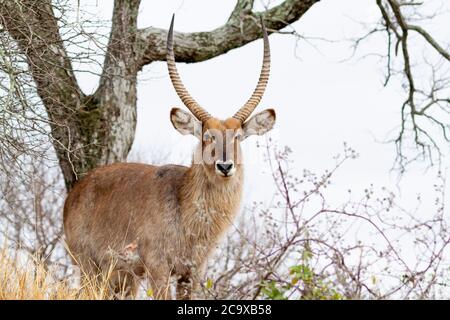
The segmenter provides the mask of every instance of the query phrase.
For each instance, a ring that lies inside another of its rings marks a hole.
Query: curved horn
[[[233,117],[234,118],[239,120],[243,123],[250,115],[258,105],[263,95],[268,81],[270,70],[270,49],[267,31],[265,27],[264,22],[262,16],[260,18],[263,33],[264,49],[263,63],[258,83],[252,95],[248,101],[244,105]]]
[[[197,119],[203,122],[211,117],[209,113],[205,110],[193,99],[184,86],[180,77],[177,70],[175,60],[173,46],[173,31],[174,21],[175,15],[173,15],[168,35],[167,42],[167,50],[166,59],[169,73],[172,84],[178,95],[184,104],[191,112]]]

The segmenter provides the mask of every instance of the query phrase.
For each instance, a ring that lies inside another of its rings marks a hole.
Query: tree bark
[[[76,181],[86,173],[97,166],[125,160],[133,142],[136,123],[136,81],[138,72],[148,63],[165,60],[167,30],[153,28],[137,29],[137,22],[140,0],[115,0],[112,21],[112,26],[99,87],[93,95],[86,95],[81,92],[76,79],[68,56],[59,32],[58,21],[54,14],[51,0],[18,0],[12,1],[0,0],[0,24],[5,28],[18,44],[26,57],[40,97],[47,111],[51,124],[51,135],[68,191]],[[281,4],[263,13],[252,12],[253,0],[238,0],[226,24],[210,32],[175,33],[175,52],[177,60],[181,62],[197,62],[206,60],[242,46],[261,37],[258,16],[263,15],[269,32],[281,29],[300,18],[317,0],[286,0]]]
[[[282,29],[296,21],[310,8],[320,0],[285,0],[283,3],[264,12],[252,12],[253,1],[249,0],[239,0],[236,5],[228,20],[224,25],[209,32],[198,32],[188,33],[174,32],[174,49],[176,61],[190,63],[204,61],[226,53],[231,50],[237,48],[262,37],[262,35],[259,17],[262,15],[266,25],[269,34]],[[166,49],[167,30],[153,27],[138,30],[138,36],[137,47],[139,55],[138,62],[140,68],[154,61],[165,61]]]
[[[101,164],[107,164],[126,160],[134,138],[136,122],[136,107],[137,97],[136,92],[138,71],[135,54],[135,44],[137,32],[137,19],[140,0],[116,0],[114,6],[111,32],[99,87],[92,97],[98,107],[99,121],[96,132],[97,138],[101,144],[100,149],[96,150],[95,162],[94,166]]]

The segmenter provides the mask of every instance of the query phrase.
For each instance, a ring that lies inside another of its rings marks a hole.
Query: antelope
[[[79,265],[84,274],[100,276],[110,269],[112,258],[116,258],[108,283],[114,293],[125,288],[130,297],[135,296],[138,280],[148,279],[155,299],[171,299],[171,278],[176,277],[176,299],[191,299],[192,291],[198,286],[208,258],[226,230],[231,224],[240,206],[243,184],[243,166],[241,156],[240,142],[252,135],[262,135],[273,128],[276,118],[274,109],[268,109],[249,117],[261,100],[267,84],[270,70],[270,50],[267,32],[262,19],[261,24],[263,34],[264,50],[262,67],[256,88],[247,102],[231,117],[225,120],[220,120],[212,116],[193,99],[184,86],[176,67],[173,44],[174,15],[173,15],[167,39],[167,63],[170,79],[177,94],[190,113],[177,108],[171,109],[170,119],[175,129],[184,135],[190,134],[200,139],[190,166],[170,165],[157,166],[134,163],[118,163],[95,168],[76,184],[66,198],[64,209],[64,227],[67,245],[75,263]]]

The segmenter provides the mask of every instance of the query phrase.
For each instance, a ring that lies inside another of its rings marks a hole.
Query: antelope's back
[[[112,248],[118,250],[128,243],[143,239],[148,243],[161,241],[158,237],[163,226],[172,225],[175,229],[179,214],[178,197],[177,193],[187,169],[186,167],[173,165],[157,166],[129,163],[120,163],[96,168],[74,186],[67,197],[64,208],[64,229],[67,243],[72,254],[77,256],[83,255],[95,261]],[[178,230],[173,230],[174,234]]]

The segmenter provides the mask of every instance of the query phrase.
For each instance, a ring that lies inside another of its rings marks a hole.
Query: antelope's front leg
[[[190,300],[195,299],[197,294],[199,294],[200,284],[205,273],[206,267],[206,261],[204,261],[199,264],[192,266],[186,268],[184,273],[183,273],[177,277],[176,296],[178,300]]]
[[[193,282],[192,276],[190,274],[187,274],[177,277],[176,296],[177,300],[191,300],[192,298]]]
[[[150,284],[152,290],[154,300],[171,300],[172,298],[170,282],[170,275],[171,275],[170,271],[166,266],[156,265],[147,265],[148,270],[147,273],[147,277]]]
[[[171,300],[172,298],[170,287],[170,282],[169,277],[157,275],[150,275],[148,279],[149,279],[150,285],[153,292],[153,298],[156,300]]]

